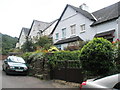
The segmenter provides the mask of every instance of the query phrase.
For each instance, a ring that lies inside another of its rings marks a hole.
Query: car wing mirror
[[[7,63],[7,60],[4,60],[4,63]]]

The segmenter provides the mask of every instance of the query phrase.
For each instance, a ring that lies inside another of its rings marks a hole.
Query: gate
[[[72,82],[81,83],[83,80],[83,76],[81,68],[80,60],[67,60],[65,61],[56,61],[54,62],[55,66],[54,68],[52,67],[50,76],[51,76],[52,79],[58,79],[67,81]]]

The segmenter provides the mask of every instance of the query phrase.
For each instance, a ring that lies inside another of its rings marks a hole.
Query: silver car
[[[5,73],[8,74],[22,74],[27,75],[28,69],[28,68],[23,58],[15,56],[9,56],[8,58],[3,61],[3,66],[2,64],[3,71],[7,72]]]
[[[109,76],[99,79],[94,79],[88,80],[84,82],[81,84],[80,83],[80,88],[83,90],[90,90],[88,89],[92,90],[94,89],[95,90],[105,90],[103,89],[107,90],[111,90],[109,89],[116,90],[120,90],[120,74],[116,74],[114,75]]]

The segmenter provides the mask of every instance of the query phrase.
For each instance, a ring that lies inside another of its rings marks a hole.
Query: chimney
[[[81,8],[83,10],[90,12],[89,9],[89,8],[84,2],[83,4],[78,7]]]

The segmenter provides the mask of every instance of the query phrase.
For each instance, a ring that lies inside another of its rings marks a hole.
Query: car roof
[[[105,86],[111,88],[113,88],[115,84],[118,84],[116,83],[120,82],[120,74],[116,74],[114,75],[108,76],[94,81],[94,83],[100,85]]]
[[[8,59],[10,59],[15,62],[18,62],[25,63],[24,59],[22,57],[14,56],[8,56]]]

